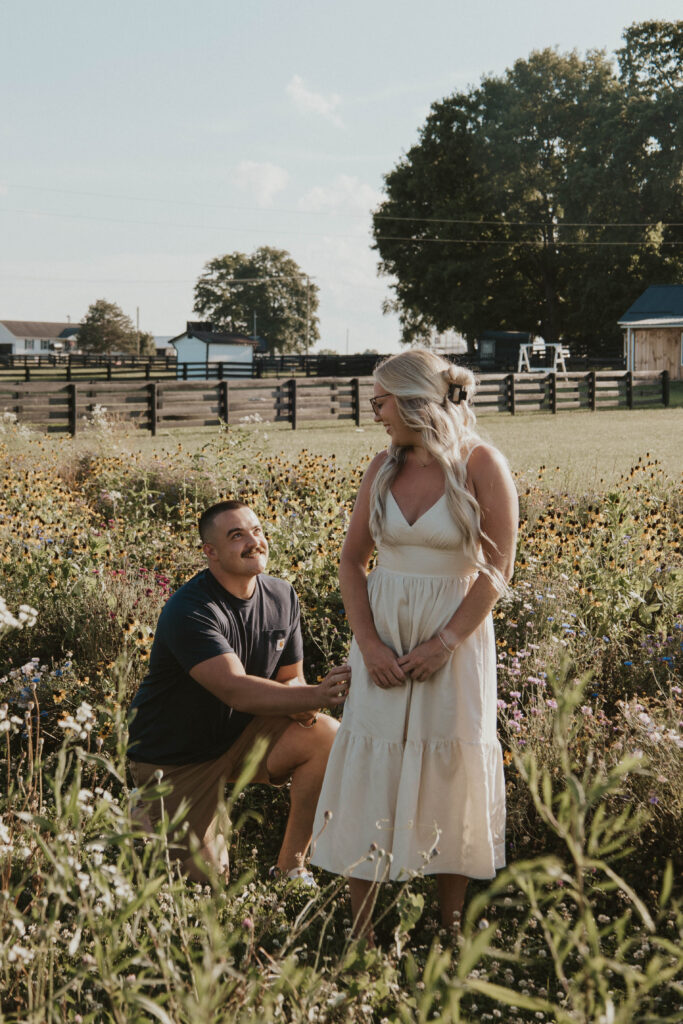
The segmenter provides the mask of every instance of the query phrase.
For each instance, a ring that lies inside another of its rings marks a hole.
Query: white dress
[[[352,670],[350,693],[328,763],[315,818],[311,863],[334,873],[367,880],[403,879],[413,872],[461,874],[473,878],[491,878],[504,864],[505,794],[501,751],[497,736],[496,646],[490,614],[431,678],[390,689],[379,688],[371,681],[356,641],[352,641],[349,659]],[[375,626],[382,641],[401,655],[433,636],[447,624],[474,580],[476,569],[463,555],[461,540],[443,496],[412,525],[408,524],[391,493],[386,504],[385,536],[377,551],[377,565],[368,577],[368,593]]]

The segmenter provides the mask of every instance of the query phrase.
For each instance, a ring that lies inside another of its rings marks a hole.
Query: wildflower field
[[[337,587],[337,557],[366,459],[304,450],[265,458],[263,428],[208,432],[190,447],[174,440],[164,448],[121,434],[104,418],[78,443],[31,434],[11,422],[0,423],[0,556],[3,566],[0,614],[0,1022],[299,1022],[546,1021],[614,1024],[681,1020],[683,1013],[683,904],[680,886],[683,792],[683,581],[681,480],[646,447],[613,477],[567,490],[554,485],[553,467],[517,477],[522,513],[517,568],[510,592],[494,610],[498,646],[500,731],[507,774],[509,867],[492,883],[472,883],[463,919],[453,934],[440,930],[433,887],[421,877],[382,890],[376,910],[378,949],[350,939],[350,906],[344,883],[320,873],[318,892],[269,880],[287,810],[286,792],[237,785],[226,797],[231,826],[231,886],[215,892],[180,880],[168,855],[165,823],[154,840],[143,842],[133,823],[125,760],[127,705],[145,670],[158,613],[169,594],[202,565],[196,526],[199,511],[222,496],[246,499],[266,523],[271,549],[270,571],[291,581],[300,596],[309,681],[346,656],[349,635]],[[592,421],[608,434],[611,413]]]

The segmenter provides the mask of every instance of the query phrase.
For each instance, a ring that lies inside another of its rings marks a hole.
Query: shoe
[[[285,871],[274,866],[270,869],[269,874],[271,878],[287,880],[292,882],[296,882],[302,885],[313,888],[317,888],[317,883],[314,877],[305,867],[301,866]]]

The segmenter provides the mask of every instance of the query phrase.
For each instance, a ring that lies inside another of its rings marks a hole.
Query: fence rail
[[[374,382],[372,377],[337,378],[339,377],[244,380],[171,380],[80,382],[0,382],[0,411],[47,432],[76,433],[87,424],[97,422],[99,416],[132,423],[155,434],[160,429],[209,426],[224,422],[232,426],[253,422],[287,422],[294,428],[305,420],[351,420],[358,426],[374,419],[369,403]],[[587,373],[547,374],[493,374],[482,376],[474,403],[477,412],[506,412],[510,414],[538,411],[555,412],[574,409],[629,408],[669,405],[669,373],[620,373],[591,371]]]
[[[332,377],[361,378],[372,374],[380,355],[355,355],[255,354],[252,362],[247,363],[234,361],[178,363],[175,357],[121,355],[71,354],[0,355],[0,381],[36,381],[59,380],[67,381],[118,380],[231,379],[304,376],[328,378]],[[570,371],[585,372],[594,369],[624,371],[623,360],[603,359],[572,358],[567,364]],[[510,373],[513,367],[502,364],[495,366],[479,366],[475,358],[462,354],[451,357],[454,361],[468,366],[476,373]],[[540,373],[548,373],[549,369],[539,369]]]

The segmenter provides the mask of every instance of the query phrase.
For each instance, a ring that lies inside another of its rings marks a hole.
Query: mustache
[[[267,554],[268,548],[264,546],[256,546],[258,547],[251,548],[242,553],[242,557],[250,557],[255,554]]]

